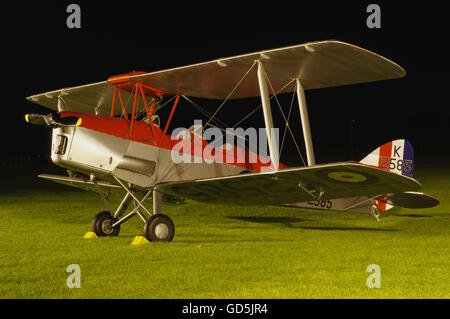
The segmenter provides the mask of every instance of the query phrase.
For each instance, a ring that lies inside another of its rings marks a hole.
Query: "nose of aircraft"
[[[80,117],[74,116],[70,116],[61,118],[58,114],[54,115],[51,113],[46,115],[38,114],[26,114],[25,117],[26,122],[34,125],[47,126],[58,127],[65,126],[80,125],[82,121]]]
[[[26,122],[30,123],[30,124],[43,126],[49,124],[51,120],[51,114],[46,115],[38,114],[26,114],[25,117]]]

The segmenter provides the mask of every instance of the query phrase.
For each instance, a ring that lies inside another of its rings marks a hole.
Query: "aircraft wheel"
[[[116,222],[118,219],[113,217],[109,211],[103,211],[96,215],[92,221],[92,231],[98,235],[96,236],[117,236],[119,233],[120,229],[120,225],[112,228],[112,224]]]
[[[171,219],[167,216],[162,214],[156,214],[147,220],[144,229],[144,234],[147,239],[152,242],[157,241],[168,242],[172,241],[175,232],[175,228],[173,223]]]

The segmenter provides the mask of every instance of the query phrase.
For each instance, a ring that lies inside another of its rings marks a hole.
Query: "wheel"
[[[162,214],[156,214],[149,218],[146,223],[144,230],[144,236],[150,241],[157,241],[168,242],[172,241],[175,232],[175,228],[173,223],[171,219],[167,216]]]
[[[116,222],[118,219],[113,217],[109,211],[103,211],[96,215],[92,221],[92,231],[98,235],[96,236],[117,236],[119,233],[120,229],[120,225],[112,228],[112,224]]]

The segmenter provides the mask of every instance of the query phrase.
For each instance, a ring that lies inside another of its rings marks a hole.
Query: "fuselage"
[[[256,154],[236,146],[229,148],[208,146],[208,142],[201,137],[191,132],[187,136],[175,138],[169,135],[164,135],[162,130],[155,125],[151,126],[143,121],[136,121],[106,116],[67,112],[60,112],[61,117],[75,116],[81,119],[76,126],[62,126],[53,129],[52,150],[51,158],[55,164],[71,170],[89,175],[94,174],[97,178],[112,181],[111,175],[127,174],[138,186],[149,188],[157,184],[175,181],[186,181],[204,178],[209,178],[236,175],[248,172],[257,172],[272,169],[270,159]],[[184,161],[178,163],[173,159],[182,156]],[[253,156],[257,159],[254,163],[247,161]],[[184,143],[185,147],[179,148],[180,143]],[[280,164],[280,168],[286,167]]]

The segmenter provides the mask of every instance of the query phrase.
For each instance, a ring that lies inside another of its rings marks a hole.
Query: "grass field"
[[[430,209],[415,210],[399,209],[379,223],[369,215],[269,207],[241,207],[215,206],[189,201],[184,204],[165,204],[163,212],[173,219],[176,229],[173,243],[156,243],[140,246],[130,246],[134,236],[143,234],[143,223],[136,217],[123,225],[117,238],[83,239],[84,233],[90,229],[91,218],[105,207],[97,195],[35,179],[30,171],[17,174],[4,174],[0,197],[0,298],[450,298],[449,270],[450,262],[450,186],[449,169],[428,167],[416,170],[415,177],[422,183],[424,191],[440,199],[441,205]],[[81,288],[68,289],[66,285],[66,266],[77,263],[81,269]],[[381,269],[381,289],[369,289],[366,285],[367,274],[366,269],[369,264],[378,264]]]

